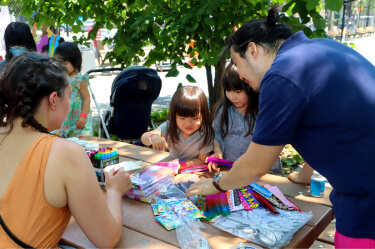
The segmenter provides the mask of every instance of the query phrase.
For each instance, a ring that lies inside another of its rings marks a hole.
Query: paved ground
[[[186,69],[182,67],[179,67],[180,73],[177,77],[170,77],[166,78],[166,72],[158,72],[162,80],[162,88],[158,99],[153,103],[153,110],[168,108],[170,100],[178,85],[180,82],[184,85],[196,85],[202,88],[208,97],[208,92],[205,68],[193,68],[193,70]],[[112,84],[116,74],[107,73],[109,74],[96,74],[90,81],[92,92],[94,93],[98,106],[102,113],[109,109],[109,100],[111,92],[110,92]],[[359,52],[371,62],[375,65],[375,35],[370,37],[364,37],[355,39],[347,40],[347,42],[351,42],[355,44]],[[93,100],[92,101],[91,106],[95,122],[99,122],[99,118],[97,109]],[[186,74],[191,74],[198,83],[189,83],[186,79]]]

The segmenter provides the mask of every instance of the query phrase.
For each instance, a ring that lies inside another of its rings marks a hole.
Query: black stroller
[[[149,126],[155,129],[151,121],[151,111],[152,103],[156,100],[160,93],[162,82],[155,69],[134,65],[123,70],[120,68],[98,69],[88,71],[87,73],[96,72],[121,71],[113,81],[111,90],[110,103],[112,110],[107,112],[106,116],[104,121],[101,115],[94,95],[91,90],[94,101],[99,113],[104,130],[108,139],[109,139],[109,133],[116,135],[118,138],[128,140],[139,139],[143,133],[147,131]],[[101,133],[99,130],[99,136]]]

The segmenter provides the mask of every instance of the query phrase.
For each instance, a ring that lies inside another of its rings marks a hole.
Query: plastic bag
[[[287,211],[279,209],[280,214],[274,214],[263,208],[259,208],[249,211],[239,211],[227,216],[219,216],[213,219],[213,225],[232,234],[253,242],[260,244],[269,248],[279,248],[284,246],[289,243],[295,233],[312,218],[312,213],[292,211]]]
[[[188,188],[198,180],[199,180],[199,177],[195,176],[185,178],[180,181],[177,183],[170,184],[166,190],[160,193],[155,199],[184,199]]]
[[[176,229],[177,238],[180,246],[183,249],[207,249],[211,248],[209,244],[204,235],[200,232],[200,228],[205,228],[201,222],[199,220],[195,219],[188,219],[184,217],[182,217],[178,223],[179,225]]]

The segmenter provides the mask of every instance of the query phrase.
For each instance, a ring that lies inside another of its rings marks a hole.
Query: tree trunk
[[[206,71],[206,75],[208,87],[209,97],[209,107],[211,111],[211,104],[212,100],[214,97],[214,93],[212,77],[212,67],[210,65],[206,64],[205,65]]]
[[[214,93],[215,99],[214,97],[213,101],[210,101],[210,107],[212,111],[214,106],[223,96],[223,91],[221,83],[221,78],[226,65],[226,58],[225,56],[221,56],[219,61],[215,66],[215,70],[214,89]]]

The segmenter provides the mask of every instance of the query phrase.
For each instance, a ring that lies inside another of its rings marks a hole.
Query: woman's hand
[[[201,179],[197,182],[190,186],[186,194],[186,197],[189,197],[193,195],[201,195],[203,196],[215,194],[219,192],[214,186],[212,182],[212,179],[202,178],[204,179]]]
[[[80,116],[76,122],[76,128],[79,129],[83,129],[85,126],[86,122],[86,118]]]
[[[209,172],[212,172],[212,169],[216,171],[220,171],[220,169],[216,163],[208,162],[208,168]],[[219,159],[223,159],[223,156],[221,151],[219,151],[209,156],[214,157]],[[206,163],[207,163],[207,158],[205,159]]]
[[[130,176],[129,174],[125,172],[123,168],[121,168],[117,170],[111,169],[111,171],[107,173],[106,172],[105,178],[106,186],[107,190],[110,189],[114,190],[120,193],[121,195],[122,196],[131,189],[132,184],[131,183]]]
[[[163,150],[168,148],[168,145],[164,137],[159,136],[159,135],[156,134],[151,137],[152,145],[154,151],[159,151],[157,152],[163,151]]]

